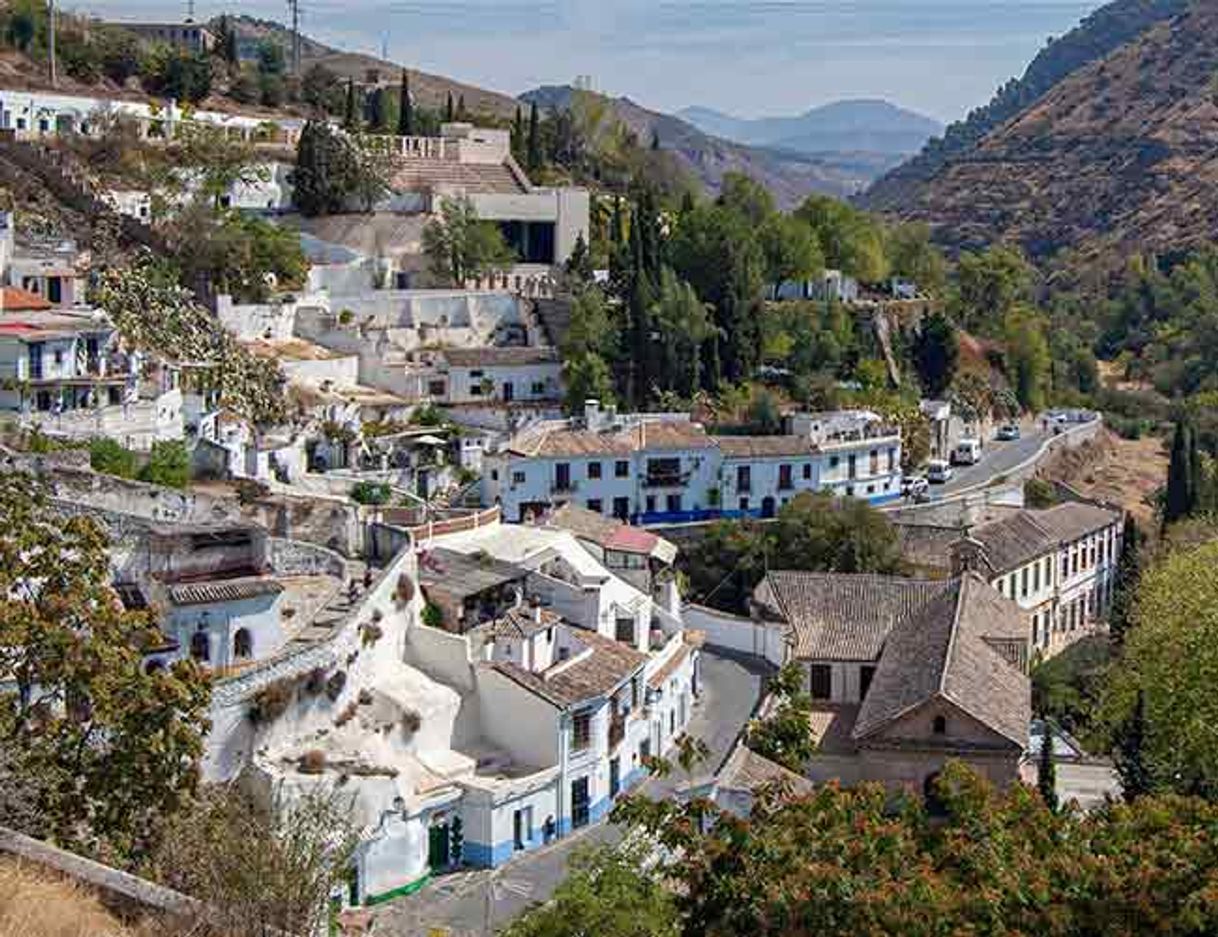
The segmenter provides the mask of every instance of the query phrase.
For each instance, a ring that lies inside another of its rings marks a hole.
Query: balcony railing
[[[577,491],[579,486],[576,480],[571,479],[566,481],[556,480],[551,486],[551,494],[560,494],[573,493]]]
[[[661,488],[682,487],[688,482],[688,475],[674,474],[656,474],[646,476],[643,482],[643,487],[648,488]]]

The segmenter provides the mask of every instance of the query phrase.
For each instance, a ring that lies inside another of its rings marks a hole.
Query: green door
[[[429,829],[429,866],[433,872],[441,871],[448,868],[451,863],[450,848],[450,828],[448,823],[432,825]]]

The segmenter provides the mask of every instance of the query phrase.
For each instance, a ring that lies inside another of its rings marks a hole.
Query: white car
[[[932,460],[927,467],[927,479],[930,484],[944,484],[951,480],[953,474],[953,470],[951,466],[947,461],[941,460]]]
[[[951,463],[957,465],[975,465],[981,461],[983,452],[981,439],[971,438],[960,439],[951,456]]]
[[[902,492],[904,496],[915,498],[923,494],[928,490],[929,484],[925,476],[917,475],[919,476],[907,476],[903,478],[902,485]]]

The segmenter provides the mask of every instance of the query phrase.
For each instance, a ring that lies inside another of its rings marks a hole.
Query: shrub
[[[96,438],[89,443],[90,465],[93,470],[100,473],[127,479],[135,478],[136,472],[136,455],[111,438]]]
[[[367,623],[361,626],[361,639],[364,646],[375,644],[383,635],[383,629],[378,625],[374,623]]]
[[[325,669],[318,667],[311,671],[304,682],[304,689],[307,694],[311,696],[318,696],[326,687],[327,678]]]
[[[392,496],[392,491],[389,485],[385,483],[380,483],[361,481],[352,488],[350,496],[357,503],[363,505],[383,505],[389,502]]]
[[[292,702],[294,691],[294,682],[289,678],[283,678],[272,683],[256,693],[252,701],[249,717],[254,724],[265,724],[274,721],[284,714]]]
[[[403,714],[401,722],[403,730],[407,736],[412,736],[418,732],[421,727],[421,715],[415,710],[411,709],[407,709]]]
[[[1051,507],[1058,503],[1058,497],[1054,486],[1048,481],[1038,478],[1032,478],[1025,482],[1024,489],[1025,506],[1032,509],[1043,509]]]
[[[336,719],[334,724],[337,728],[341,728],[354,719],[358,711],[358,705],[355,701],[351,701],[344,709]]]
[[[187,487],[189,480],[189,456],[184,442],[177,440],[167,440],[153,443],[148,463],[139,471],[139,479],[145,482],[172,488],[183,489]]]
[[[315,775],[322,774],[325,770],[327,766],[327,759],[325,753],[320,750],[308,750],[299,758],[298,765],[298,771],[303,774]]]
[[[345,326],[351,324],[355,318],[355,314],[351,309],[343,308],[338,315],[338,324]]]
[[[340,670],[330,676],[326,683],[326,694],[332,702],[336,702],[341,695],[347,680],[346,671]]]
[[[422,623],[428,627],[437,628],[441,628],[444,621],[443,614],[438,606],[429,603],[424,608],[422,614]]]

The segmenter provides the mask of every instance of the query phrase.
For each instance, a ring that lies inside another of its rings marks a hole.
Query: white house
[[[797,417],[788,435],[764,437],[712,436],[685,414],[619,416],[589,400],[583,419],[541,422],[516,435],[500,452],[484,455],[483,502],[502,506],[505,516],[515,522],[538,516],[564,504],[575,503],[595,513],[643,525],[686,522],[724,517],[770,517],[801,491],[826,492],[882,503],[901,497],[900,434],[872,414],[854,414],[850,431],[814,432]]]
[[[956,544],[952,563],[956,569],[977,570],[1000,592],[1016,602],[1029,618],[1031,645],[1043,655],[1051,656],[1078,639],[1101,628],[1112,604],[1123,537],[1123,515],[1120,510],[1083,502],[1067,502],[1042,511],[1025,510],[966,532],[965,537]]]

